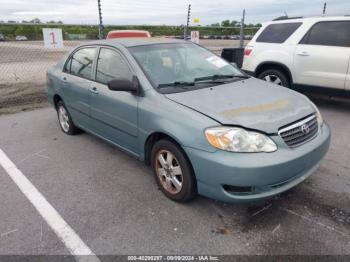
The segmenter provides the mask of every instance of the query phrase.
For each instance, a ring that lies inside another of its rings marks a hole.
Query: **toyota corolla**
[[[49,101],[57,111],[59,125],[64,133],[72,136],[82,130],[97,136],[113,144],[152,167],[157,184],[166,196],[173,200],[183,202],[193,199],[197,194],[226,202],[249,201],[267,198],[292,188],[314,173],[329,148],[330,130],[317,108],[307,97],[292,90],[250,77],[229,63],[202,47],[185,40],[139,39],[121,39],[97,41],[78,46],[47,73]]]

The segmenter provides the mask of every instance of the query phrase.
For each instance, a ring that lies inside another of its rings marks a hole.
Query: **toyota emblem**
[[[310,128],[309,125],[305,124],[301,126],[301,129],[302,133],[307,134],[310,132]]]

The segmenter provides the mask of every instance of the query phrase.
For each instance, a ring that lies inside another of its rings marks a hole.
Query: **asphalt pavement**
[[[317,172],[302,184],[274,199],[249,205],[227,204],[200,197],[187,204],[175,203],[165,197],[157,187],[149,167],[118,149],[91,135],[85,133],[75,136],[64,135],[59,128],[54,110],[47,108],[0,117],[0,147],[13,162],[95,254],[155,254],[260,254],[264,255],[275,254],[350,254],[350,107],[348,102],[322,100],[316,100],[325,120],[330,124],[332,131],[332,140],[330,150]],[[0,168],[0,255],[9,254],[69,254],[68,249],[15,184],[4,169]]]

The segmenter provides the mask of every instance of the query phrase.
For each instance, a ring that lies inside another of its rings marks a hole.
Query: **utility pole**
[[[326,10],[327,4],[325,1],[323,9],[323,15],[327,14],[326,13]]]
[[[98,27],[99,33],[99,39],[103,39],[104,38],[103,33],[104,25],[103,27],[102,17],[101,2],[101,0],[96,0],[98,1],[98,5],[99,19],[99,29]]]
[[[243,9],[243,15],[241,20],[240,29],[240,48],[243,48],[244,40],[244,31],[245,15],[245,9]]]
[[[184,40],[187,40],[187,33],[189,25],[190,19],[191,8],[191,4],[188,5],[187,21],[186,26],[184,28]]]

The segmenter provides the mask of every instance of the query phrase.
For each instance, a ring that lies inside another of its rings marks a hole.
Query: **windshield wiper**
[[[187,86],[194,86],[195,84],[195,82],[178,81],[174,81],[176,82],[168,83],[160,84],[159,83],[158,88],[173,87],[178,87],[185,88]]]
[[[249,78],[249,76],[243,75],[213,75],[211,76],[210,76],[195,78],[193,82],[185,81],[177,81],[170,83],[166,83],[160,84],[159,83],[158,88],[175,87],[180,87],[184,89],[188,89],[188,86],[194,86],[198,83],[223,83],[226,81],[223,79],[231,78],[229,79],[238,78],[245,78],[243,79]]]
[[[233,75],[214,75],[203,77],[196,78],[195,77],[194,82],[199,82],[209,80],[215,81],[217,80],[221,80],[227,78],[245,78],[243,79],[249,78],[249,76],[243,75],[235,75],[231,74]]]

